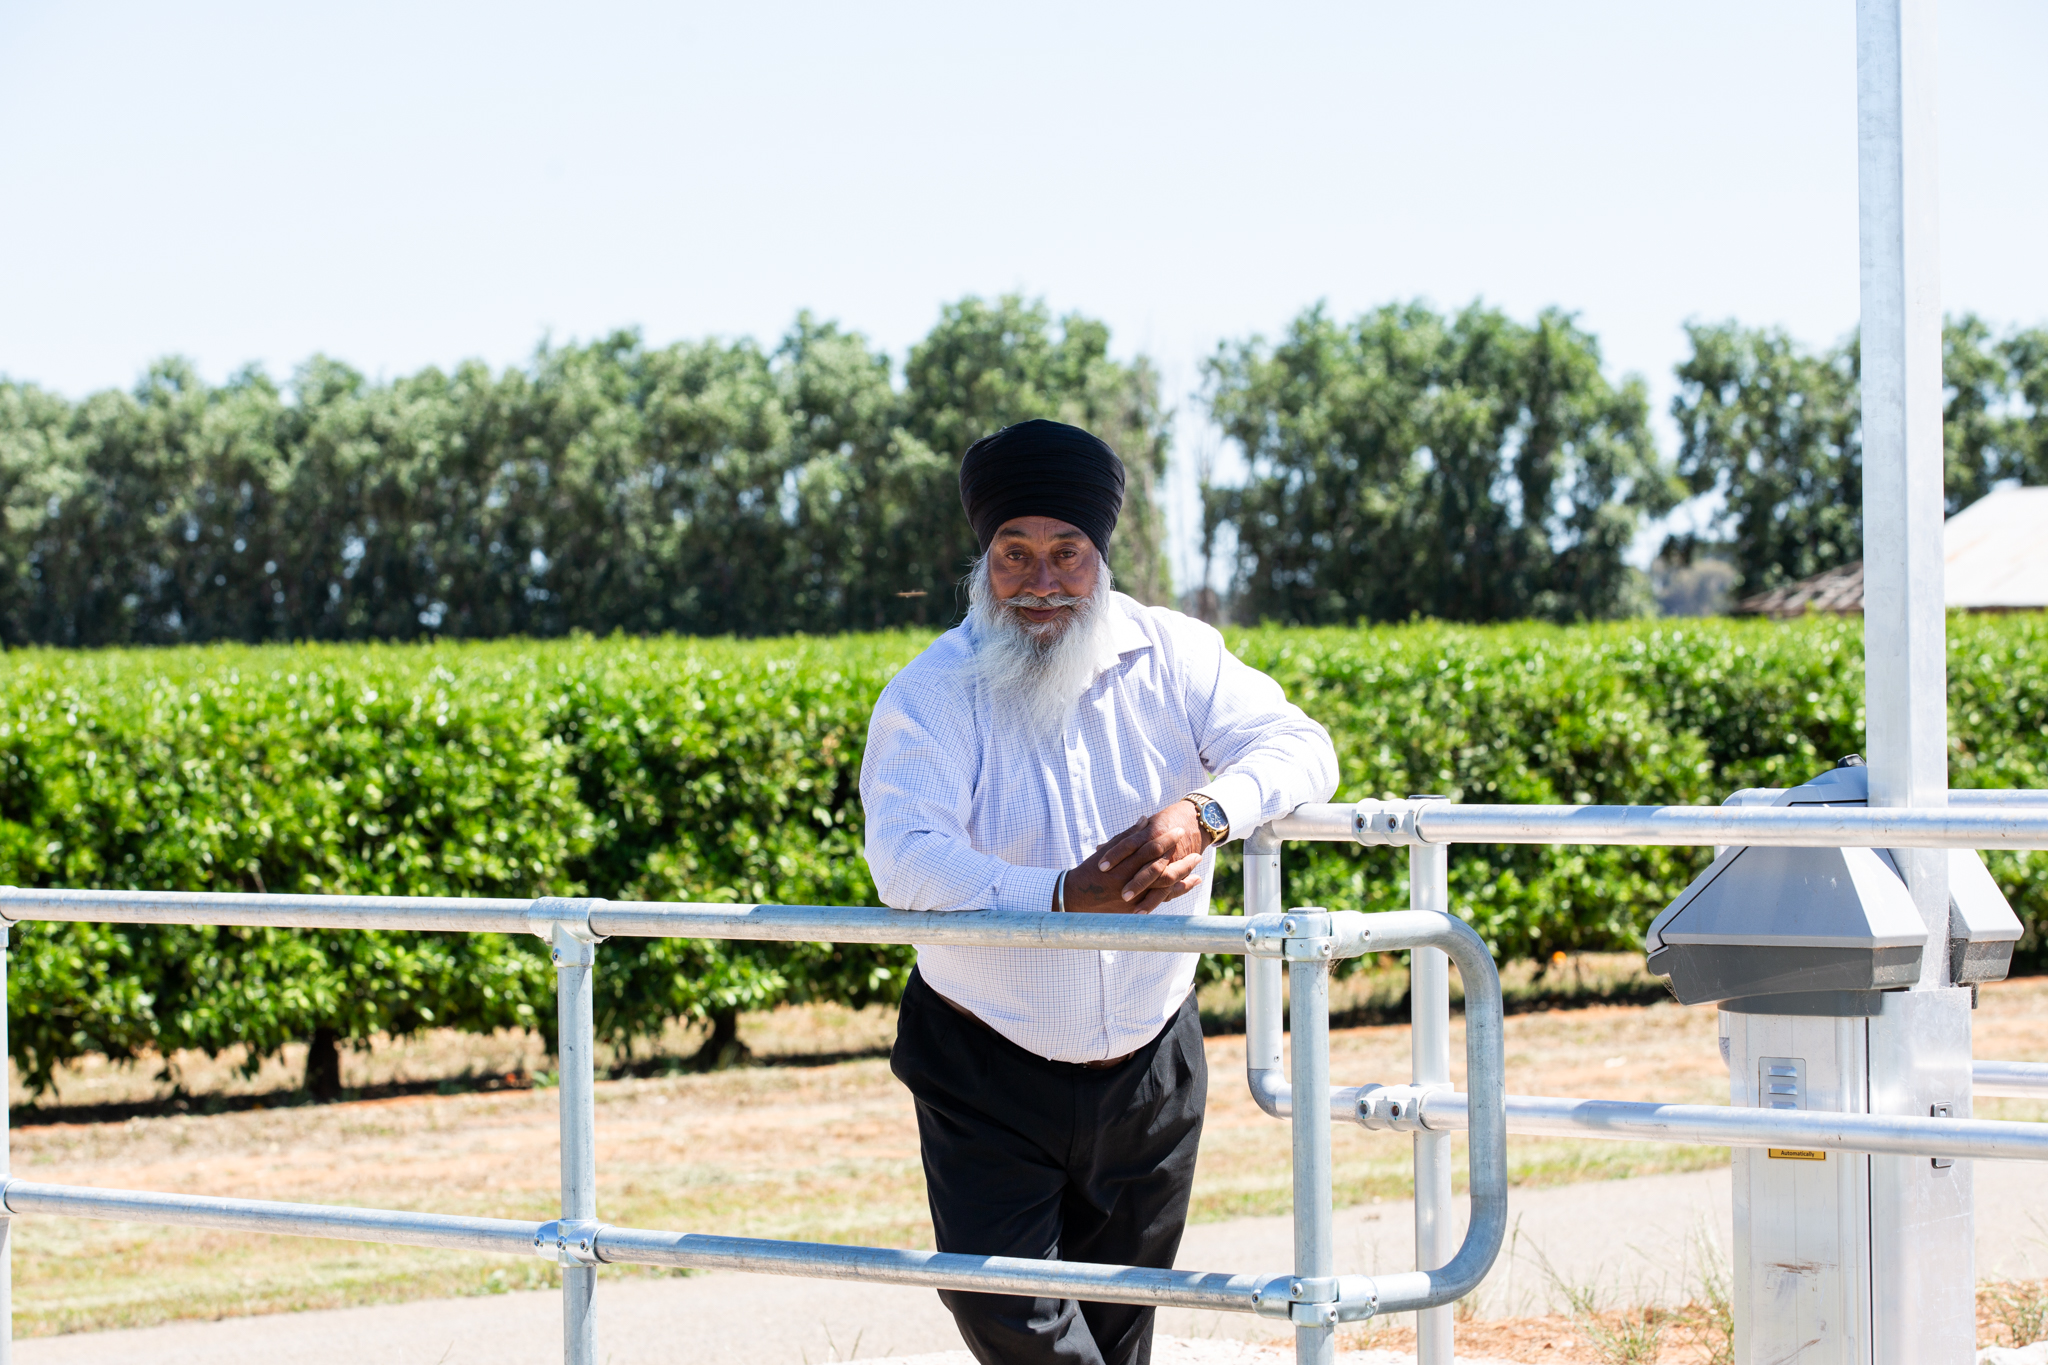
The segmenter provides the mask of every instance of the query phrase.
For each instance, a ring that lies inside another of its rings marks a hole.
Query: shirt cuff
[[[1231,840],[1246,838],[1261,822],[1262,794],[1258,781],[1249,774],[1228,774],[1214,779],[1204,787],[1191,794],[1212,799],[1222,806],[1229,824]]]
[[[995,888],[993,909],[1007,911],[1051,911],[1054,885],[1063,870],[1012,865],[1000,877]]]

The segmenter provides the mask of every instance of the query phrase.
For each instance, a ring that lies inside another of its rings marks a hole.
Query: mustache
[[[1038,610],[1072,606],[1081,606],[1092,601],[1090,597],[1059,594],[1041,595],[1020,593],[999,602],[1000,607],[1013,611],[1025,609]]]

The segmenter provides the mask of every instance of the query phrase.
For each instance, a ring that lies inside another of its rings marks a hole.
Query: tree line
[[[1719,492],[1726,500],[1728,525],[1717,537],[1677,538],[1664,549],[1675,560],[1720,551],[1735,564],[1743,592],[1764,591],[1861,558],[1860,352],[1855,337],[1819,351],[1802,348],[1783,332],[1724,324],[1688,326],[1692,354],[1676,370],[1682,388],[1671,409],[1681,435],[1675,468],[1688,493]],[[2048,484],[2048,328],[2016,329],[2000,337],[1974,314],[1947,320],[1943,334],[1945,511],[1952,515],[2002,483]]]
[[[957,458],[978,435],[1024,417],[1053,416],[1096,430],[1123,455],[1130,487],[1113,563],[1120,582],[1152,601],[1170,594],[1155,486],[1165,472],[1167,420],[1149,364],[1110,359],[1105,325],[1012,297],[952,304],[899,370],[862,336],[804,314],[771,351],[749,341],[704,340],[651,349],[635,332],[540,352],[530,365],[494,372],[478,362],[381,383],[326,357],[305,363],[284,387],[254,368],[214,387],[177,359],[154,365],[132,393],[98,392],[76,403],[28,384],[0,382],[0,641],[81,646],[213,640],[338,640],[561,635],[573,630],[720,635],[838,631],[951,621],[958,582],[976,547],[958,504]]]
[[[381,382],[319,356],[281,385],[254,368],[213,387],[175,358],[155,364],[134,389],[73,399],[0,379],[0,643],[56,645],[563,635],[569,631],[754,635],[942,625],[955,618],[974,541],[957,507],[957,459],[971,441],[1008,422],[1047,415],[1090,427],[1121,452],[1132,478],[1113,563],[1120,585],[1145,601],[1172,599],[1161,501],[1170,417],[1147,359],[1115,360],[1103,323],[1014,296],[952,303],[900,366],[860,334],[803,314],[775,346],[713,339],[650,348],[636,332],[540,351],[530,363],[496,372],[477,362]],[[1669,539],[1666,562],[1727,558],[1744,593],[1769,588],[1860,556],[1860,459],[1856,344],[1806,349],[1779,330],[1694,323],[1671,412],[1681,438],[1673,456],[1657,449],[1644,382],[1608,376],[1596,338],[1555,308],[1525,323],[1481,304],[1448,314],[1408,302],[1341,321],[1312,306],[1277,339],[1226,342],[1206,365],[1201,403],[1247,461],[1244,479],[1203,488],[1204,554],[1231,554],[1231,613],[1246,621],[1608,619],[1650,610],[1647,581],[1624,557],[1643,525],[1694,494],[1719,494],[1726,515],[1711,533]],[[1952,512],[2002,481],[2048,482],[2048,328],[2003,334],[1967,315],[1945,328],[1947,491]]]
[[[1720,556],[1735,566],[1740,592],[1762,591],[1861,557],[1861,472],[1858,349],[1853,337],[1829,349],[1805,349],[1782,331],[1725,323],[1687,325],[1690,353],[1677,367],[1671,414],[1681,439],[1674,459],[1656,450],[1642,381],[1607,379],[1596,339],[1555,309],[1525,325],[1482,305],[1448,316],[1414,303],[1379,308],[1345,324],[1312,307],[1274,344],[1257,338],[1223,346],[1207,366],[1207,397],[1214,420],[1246,454],[1250,473],[1239,485],[1205,490],[1205,536],[1212,552],[1223,527],[1234,533],[1236,603],[1244,619],[1323,624],[1422,616],[1464,621],[1621,618],[1647,611],[1647,584],[1623,559],[1641,525],[1693,495],[1719,495],[1725,512],[1710,533],[1668,537],[1661,554],[1668,564]],[[1944,326],[1946,498],[1951,514],[2005,480],[2048,484],[2048,327],[1998,334],[1969,314]]]

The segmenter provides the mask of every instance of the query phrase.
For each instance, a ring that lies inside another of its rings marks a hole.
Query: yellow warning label
[[[1780,1159],[1812,1161],[1826,1161],[1827,1153],[1823,1150],[1770,1148],[1767,1152],[1770,1159]]]

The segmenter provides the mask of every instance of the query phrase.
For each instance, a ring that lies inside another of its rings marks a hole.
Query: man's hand
[[[1210,842],[1191,802],[1183,799],[1123,832],[1067,874],[1063,895],[1068,912],[1148,913],[1163,904],[1195,889],[1200,883],[1199,865]]]

